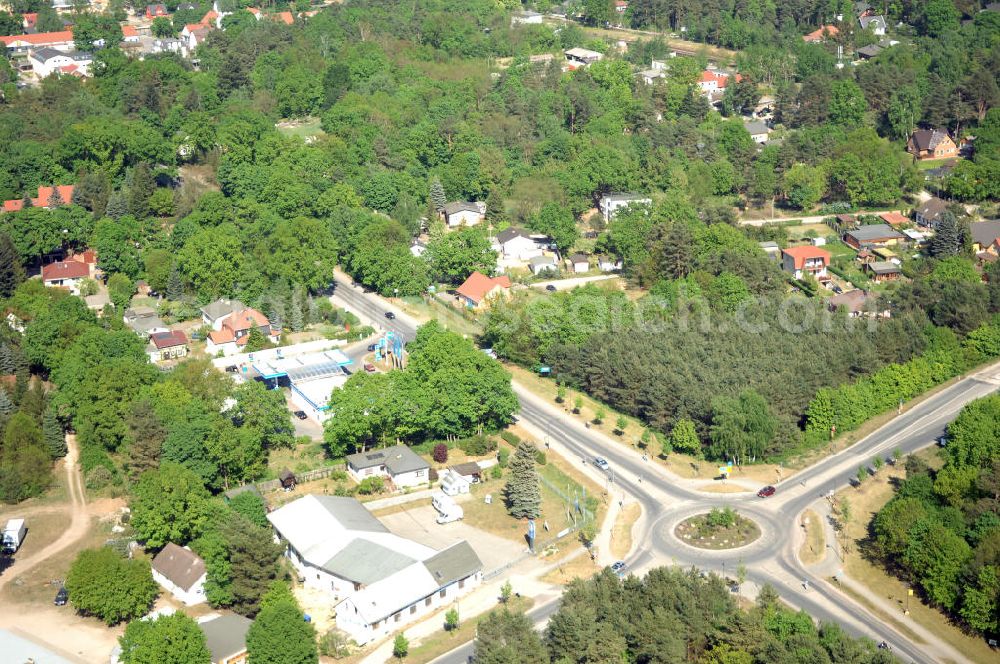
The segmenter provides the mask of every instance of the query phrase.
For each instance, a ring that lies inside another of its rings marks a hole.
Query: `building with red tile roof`
[[[830,263],[831,255],[829,251],[810,245],[803,245],[782,249],[782,269],[792,274],[797,279],[801,279],[808,274],[819,280],[829,279],[827,269]]]
[[[47,47],[69,52],[75,49],[72,29],[63,31],[5,36],[0,36],[0,40],[6,48],[15,53],[25,52],[30,49]]]
[[[734,82],[740,82],[743,77],[739,74],[730,75],[729,73],[715,70],[704,70],[701,75],[698,82],[699,88],[706,93],[711,93],[716,91],[725,89],[729,84],[731,80]]]
[[[836,37],[839,33],[839,29],[833,25],[821,25],[818,29],[802,37],[806,43],[819,43],[830,37]]]
[[[883,221],[892,226],[902,225],[911,223],[910,219],[898,212],[884,212],[879,214],[879,216]]]
[[[456,291],[458,295],[469,308],[477,308],[485,304],[490,300],[503,295],[510,289],[511,285],[510,279],[504,275],[497,277],[489,277],[475,270]]]
[[[285,11],[271,15],[274,19],[284,23],[287,25],[292,25],[294,22],[294,18],[291,12]]]
[[[70,260],[53,262],[42,267],[41,275],[43,283],[46,287],[57,287],[67,289],[75,295],[79,295],[79,287],[82,280],[91,277],[94,271],[94,266],[85,262],[71,259]]]
[[[36,207],[47,208],[51,207],[51,199],[57,186],[59,194],[62,199],[62,204],[67,205],[71,203],[75,185],[56,185],[56,187],[48,186],[39,187],[38,196],[31,199],[32,206]],[[4,201],[2,211],[5,212],[15,212],[21,210],[24,206],[23,199],[13,199]]]
[[[149,335],[149,344],[146,351],[152,362],[181,358],[188,354],[188,338],[182,330],[173,330],[164,332],[156,332]]]

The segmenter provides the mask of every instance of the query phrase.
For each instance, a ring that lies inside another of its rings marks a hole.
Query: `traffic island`
[[[737,513],[733,508],[713,508],[710,512],[689,517],[678,524],[675,529],[675,535],[681,541],[690,546],[702,549],[717,550],[725,550],[743,547],[757,540],[761,534],[761,529],[754,521]]]

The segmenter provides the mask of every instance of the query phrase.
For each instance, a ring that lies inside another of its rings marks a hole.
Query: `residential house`
[[[839,33],[839,29],[834,25],[821,25],[818,29],[802,37],[806,43],[820,43],[826,40],[826,39],[836,37]]]
[[[46,287],[58,287],[68,289],[73,295],[79,295],[81,282],[85,279],[89,278],[93,275],[92,267],[84,263],[72,260],[54,262],[42,267],[41,276],[43,283]]]
[[[63,205],[67,205],[71,203],[73,194],[75,190],[75,185],[57,185],[53,186],[40,186],[38,192],[38,196],[30,199],[33,207],[38,207],[50,209]],[[2,212],[15,212],[21,210],[24,204],[23,199],[13,199],[4,201]],[[58,196],[54,196],[56,191],[58,191]]]
[[[139,316],[128,320],[124,320],[126,326],[133,330],[140,337],[147,339],[156,334],[169,333],[170,331],[165,322],[154,313],[152,316],[146,315]]]
[[[876,282],[894,281],[900,278],[902,273],[900,266],[892,262],[886,261],[876,261],[865,264],[863,269],[871,275],[871,279]]]
[[[185,57],[191,57],[194,53],[199,45],[203,43],[211,30],[211,26],[200,23],[185,25],[180,34],[180,39],[182,43],[182,52]]]
[[[580,253],[575,253],[568,258],[571,269],[575,273],[584,273],[590,270],[589,258],[586,254]]]
[[[859,59],[866,60],[872,59],[884,50],[879,44],[872,44],[867,46],[856,49],[855,52]]]
[[[163,332],[156,332],[149,335],[150,343],[147,347],[146,353],[153,363],[181,358],[187,356],[189,352],[187,335],[181,330]]]
[[[663,69],[650,69],[641,71],[638,75],[646,85],[653,85],[657,80],[666,79],[666,74]]]
[[[793,275],[795,279],[801,279],[808,274],[821,281],[829,279],[828,272],[831,256],[830,252],[824,249],[808,245],[785,248],[782,252],[782,269]]]
[[[270,19],[277,21],[286,25],[294,25],[294,18],[291,12],[287,11],[282,11],[269,15]]]
[[[234,354],[247,344],[251,330],[258,329],[266,339],[273,343],[277,343],[279,334],[271,326],[269,319],[262,313],[252,308],[245,308],[239,311],[235,311],[222,319],[219,329],[213,329],[209,334],[206,343],[206,352],[211,355],[215,355],[221,352],[223,356]]]
[[[406,445],[396,445],[388,448],[353,454],[346,457],[347,471],[358,483],[368,477],[378,476],[389,480],[399,489],[425,484],[429,482],[430,464]]]
[[[753,141],[758,144],[764,144],[767,142],[770,131],[770,129],[764,122],[756,121],[752,122],[744,123],[744,127],[750,135]]]
[[[598,267],[600,271],[604,273],[621,271],[623,267],[623,261],[619,258],[612,256],[605,256],[607,255],[598,257]]]
[[[146,6],[145,13],[145,18],[151,21],[156,18],[161,17],[168,17],[171,15],[164,4],[152,4]]]
[[[275,530],[287,544],[286,554],[307,586],[328,594],[336,602],[336,625],[360,645],[402,628],[407,624],[454,602],[482,582],[482,562],[467,541],[459,541],[439,551],[392,533],[357,500],[345,497],[308,495],[285,505],[267,515]]]
[[[0,40],[7,49],[8,55],[26,53],[30,50],[49,47],[66,52],[76,50],[72,30],[52,32],[4,36],[0,36]]]
[[[449,228],[455,228],[462,225],[471,226],[477,225],[484,221],[485,217],[486,209],[485,203],[479,202],[473,202],[459,201],[445,204],[441,213],[444,220]]]
[[[709,95],[716,92],[722,91],[728,86],[730,82],[740,82],[743,77],[739,74],[732,75],[728,73],[716,70],[706,70],[702,72],[698,81],[698,85],[702,93]]]
[[[30,51],[28,59],[33,71],[38,78],[44,78],[54,74],[89,76],[89,68],[93,60],[93,54],[77,51],[63,51],[48,47],[44,47]]]
[[[409,250],[410,250],[411,255],[418,258],[423,256],[427,250],[427,245],[420,241],[415,239],[412,243]]]
[[[877,36],[883,36],[886,34],[887,24],[885,17],[881,15],[875,15],[867,14],[859,17],[860,26],[862,30],[870,30]]]
[[[615,0],[614,4],[615,12],[620,15],[626,13],[629,6],[629,3],[625,0]]]
[[[542,254],[545,247],[526,231],[511,227],[497,233],[494,249],[505,258],[524,261]]]
[[[543,22],[543,16],[541,13],[525,10],[523,11],[515,12],[511,19],[511,26],[520,25],[541,25]]]
[[[844,242],[853,248],[859,250],[864,247],[892,246],[905,239],[904,235],[895,230],[887,224],[871,224],[858,227],[845,233]]]
[[[140,39],[140,34],[136,27],[131,25],[126,24],[121,26],[122,32],[122,41],[127,44],[139,43]]]
[[[992,220],[973,223],[969,225],[973,248],[976,253],[987,251],[994,247],[1000,237],[1000,220]]]
[[[860,289],[855,289],[833,296],[827,300],[827,305],[830,311],[836,311],[841,308],[851,317],[873,316],[888,317],[888,310],[879,312],[875,310],[879,297]]]
[[[776,261],[780,261],[782,252],[780,247],[776,241],[763,241],[758,243],[760,247],[766,255]]]
[[[898,212],[883,212],[878,215],[881,220],[893,227],[911,224],[911,222],[909,218]]]
[[[568,65],[569,70],[586,67],[593,63],[601,60],[604,56],[602,53],[578,47],[563,51]]]
[[[919,225],[936,229],[942,214],[948,210],[949,204],[946,202],[936,197],[932,197],[915,209],[915,221]]]
[[[549,254],[544,254],[531,258],[528,262],[529,268],[533,274],[537,276],[545,272],[556,272],[559,268],[555,257]]]
[[[211,615],[199,620],[198,625],[205,636],[206,645],[210,653],[212,664],[246,664],[248,660],[246,641],[246,635],[253,621],[241,615],[228,613],[223,615]]]
[[[247,308],[243,303],[238,300],[230,299],[219,299],[210,303],[201,309],[203,323],[209,326],[214,330],[220,330],[224,319],[233,313],[242,311]]]
[[[509,292],[511,285],[510,279],[504,275],[496,277],[489,277],[475,270],[456,291],[459,298],[468,308],[478,308],[487,306],[498,297],[503,297]]]
[[[182,547],[170,542],[152,560],[152,574],[155,581],[186,606],[193,606],[206,601],[204,585],[207,577],[205,562],[187,547]]]
[[[958,157],[958,147],[945,129],[924,129],[914,131],[909,138],[906,149],[917,159],[934,159],[954,157]]]
[[[477,483],[482,481],[483,468],[477,462],[466,462],[452,465],[448,468],[452,473],[470,483]]]
[[[651,198],[642,195],[625,193],[615,193],[602,196],[599,202],[599,208],[601,213],[606,221],[610,221],[620,209],[631,205],[642,206],[648,206],[652,204]]]

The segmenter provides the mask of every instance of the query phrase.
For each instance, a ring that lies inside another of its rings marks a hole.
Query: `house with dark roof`
[[[871,224],[862,226],[846,232],[843,239],[845,243],[857,250],[866,247],[876,247],[893,246],[907,238],[887,224]]]
[[[243,616],[236,614],[227,613],[222,615],[210,615],[199,620],[198,625],[205,637],[207,647],[210,653],[212,664],[245,664],[248,660],[246,642],[246,635],[253,621]]]
[[[466,307],[475,309],[487,306],[496,298],[505,296],[509,292],[511,285],[510,279],[505,275],[494,277],[489,277],[475,270],[456,290],[457,297]]]
[[[882,36],[886,34],[887,24],[885,17],[881,15],[866,14],[859,17],[859,23],[862,30],[870,30],[877,36]]]
[[[945,129],[921,129],[913,132],[907,142],[907,151],[919,160],[958,157],[958,147]]]
[[[485,218],[486,208],[485,203],[479,202],[458,201],[446,203],[442,208],[441,213],[443,219],[449,228],[455,228],[463,225],[468,226],[473,226],[482,223]]]
[[[146,6],[145,13],[145,18],[148,20],[152,20],[159,17],[168,17],[171,15],[164,4],[151,4]]]
[[[452,603],[459,597],[478,585],[482,579],[482,562],[468,543],[460,540],[440,551],[392,533],[358,501],[352,498],[320,495],[307,495],[270,512],[267,517],[282,540],[288,544],[286,554],[306,585],[330,595],[335,605],[337,626],[360,644],[401,629],[407,624]]]
[[[875,57],[884,50],[879,44],[872,44],[867,46],[855,49],[855,52],[858,57],[863,60],[868,60]]]
[[[900,266],[895,263],[887,261],[875,261],[864,265],[863,268],[870,276],[873,281],[878,282],[893,281],[898,279],[903,275]]]
[[[844,310],[849,317],[889,317],[889,310],[877,311],[876,307],[880,296],[860,289],[856,289],[835,295],[827,300],[827,305],[830,311]]]
[[[940,220],[941,215],[948,210],[949,204],[946,202],[936,197],[932,197],[915,209],[915,220],[918,225],[932,228],[936,228]]]
[[[155,581],[174,596],[177,600],[188,606],[196,605],[206,601],[204,586],[207,576],[205,563],[201,558],[187,547],[182,547],[170,542],[152,560],[152,574]]]
[[[368,477],[378,476],[388,479],[398,488],[417,486],[429,482],[430,464],[406,445],[396,445],[391,447],[348,455],[346,459],[346,470],[359,483]]]
[[[568,259],[571,270],[575,273],[587,273],[590,269],[589,255],[581,253],[573,253]]]
[[[1000,220],[990,220],[970,224],[969,228],[972,239],[973,248],[976,253],[985,251],[994,250],[1000,237]]]
[[[751,122],[745,122],[744,127],[750,135],[753,141],[758,144],[765,144],[767,141],[771,130],[766,123],[759,121],[753,121]]]
[[[154,332],[149,335],[149,343],[146,352],[151,362],[155,363],[182,358],[188,355],[189,351],[187,335],[182,331],[178,330],[162,332]]]

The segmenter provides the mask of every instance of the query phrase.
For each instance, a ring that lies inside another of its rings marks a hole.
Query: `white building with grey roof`
[[[405,624],[450,603],[479,584],[482,576],[482,562],[466,542],[460,541],[441,551],[393,534],[356,499],[343,497],[307,495],[272,512],[267,517],[277,533],[287,544],[286,553],[305,585],[329,594],[336,605],[336,624],[360,645],[402,628]]]
[[[398,488],[407,488],[429,483],[430,464],[406,445],[396,445],[391,447],[353,454],[346,457],[347,472],[359,483],[368,477],[379,476],[389,480]]]

